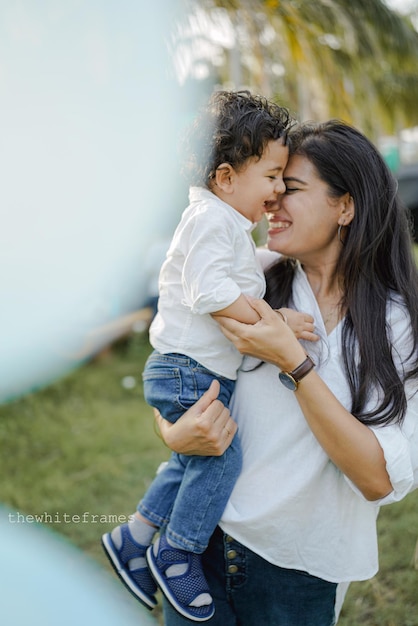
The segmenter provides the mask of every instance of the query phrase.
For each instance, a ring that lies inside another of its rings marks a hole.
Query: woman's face
[[[287,256],[299,259],[302,263],[311,262],[325,263],[330,262],[335,263],[341,250],[341,244],[337,234],[340,216],[344,204],[343,200],[330,198],[328,194],[328,185],[319,178],[316,169],[306,157],[295,155],[290,158],[284,172],[283,178],[287,189],[284,194],[279,196],[276,204],[270,205],[266,212],[267,219],[269,224],[268,235],[268,247]]]

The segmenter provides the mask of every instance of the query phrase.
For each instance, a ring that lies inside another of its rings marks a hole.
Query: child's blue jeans
[[[222,456],[189,456],[172,453],[168,464],[156,477],[138,505],[138,511],[147,519],[159,527],[164,527],[169,539],[182,549],[201,554],[205,550],[222,514],[241,469],[242,458],[239,440],[236,435],[230,446]],[[155,351],[148,358],[143,375],[145,402],[159,410],[163,418],[173,423],[200,398],[215,378],[220,382],[219,400],[228,405],[235,385],[234,381],[217,375],[187,356],[176,354],[161,354]]]

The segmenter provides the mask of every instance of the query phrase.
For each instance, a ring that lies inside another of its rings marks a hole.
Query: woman
[[[418,424],[418,277],[412,254],[408,218],[396,195],[396,183],[377,150],[360,132],[337,120],[317,125],[302,125],[290,134],[290,158],[284,174],[286,192],[267,210],[269,251],[264,251],[268,289],[265,302],[256,300],[251,303],[262,319],[252,327],[224,318],[224,333],[247,358],[238,379],[231,411],[237,417],[244,458],[243,469],[205,556],[206,575],[215,599],[216,614],[208,623],[221,626],[264,624],[294,626],[328,626],[335,623],[337,584],[370,578],[377,572],[376,519],[380,505],[400,500],[413,488],[415,459],[412,450]],[[158,419],[165,440],[174,450],[188,454],[213,454],[228,445],[235,430],[229,414],[216,399],[216,389],[211,388],[204,398],[175,425],[168,426]],[[312,314],[320,341],[314,344],[298,340],[273,309],[289,306]],[[189,623],[167,607],[165,625],[172,626]]]

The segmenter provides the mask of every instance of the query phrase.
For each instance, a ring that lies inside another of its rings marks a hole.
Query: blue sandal
[[[128,523],[120,526],[122,540],[122,544],[119,549],[115,546],[110,533],[104,534],[101,539],[102,545],[109,560],[116,573],[127,588],[144,606],[150,610],[154,609],[157,605],[157,601],[154,595],[158,589],[150,573],[145,558],[147,546],[143,546],[135,541],[132,537],[129,530]],[[136,558],[144,559],[145,565],[136,569],[130,570],[128,566],[129,561]]]
[[[166,537],[163,535],[158,538],[156,542],[147,549],[146,557],[150,570],[161,590],[174,609],[183,616],[193,621],[200,622],[209,620],[214,614],[215,610],[208,584],[204,575],[201,562],[201,555],[174,548],[168,544]],[[174,565],[184,566],[187,570],[179,575],[170,576],[166,574],[167,570]],[[210,602],[201,606],[193,606],[192,603],[203,594],[207,595]]]

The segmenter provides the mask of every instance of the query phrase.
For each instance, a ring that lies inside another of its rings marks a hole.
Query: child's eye
[[[269,179],[273,180],[277,180],[277,176],[275,176],[271,175],[273,176],[268,176]]]

